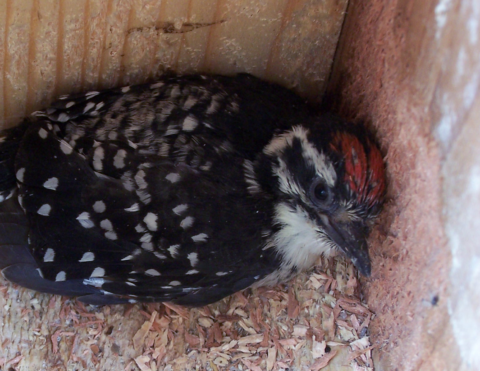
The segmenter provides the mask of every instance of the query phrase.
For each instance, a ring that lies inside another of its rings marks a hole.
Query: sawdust
[[[371,355],[372,346],[368,334],[368,326],[373,315],[360,299],[358,283],[353,266],[342,259],[338,258],[330,262],[324,261],[312,272],[302,274],[286,285],[273,288],[263,288],[241,292],[212,305],[200,308],[190,309],[170,304],[150,304],[121,307],[125,310],[122,321],[127,326],[130,316],[142,316],[144,320],[140,322],[124,346],[113,349],[114,354],[124,354],[127,347],[134,349],[137,353],[125,362],[124,370],[152,371],[157,370],[265,370],[269,371],[292,370],[345,370],[368,371],[374,370]],[[57,354],[60,348],[69,353],[68,366],[86,369],[101,363],[104,352],[101,336],[111,334],[110,307],[98,308],[62,298],[59,320],[51,330],[49,353]],[[2,363],[12,365],[21,361],[20,355],[12,360],[1,359]],[[52,297],[50,302],[52,307],[59,297]]]

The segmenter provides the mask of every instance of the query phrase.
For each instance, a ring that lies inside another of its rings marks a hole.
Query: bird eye
[[[312,183],[310,190],[310,196],[312,200],[317,206],[322,207],[328,207],[331,202],[332,197],[330,188],[328,187],[322,179],[318,179]]]

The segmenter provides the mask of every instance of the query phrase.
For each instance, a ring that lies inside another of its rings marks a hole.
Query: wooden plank
[[[57,84],[57,95],[78,92],[82,90],[82,63],[85,52],[85,11],[87,0],[64,0],[60,2],[60,11],[58,49]]]
[[[179,59],[180,52],[182,48],[184,39],[183,33],[179,32],[182,28],[184,23],[188,21],[188,17],[191,7],[191,0],[163,0],[162,5],[157,23],[159,30],[157,44],[155,51],[154,69],[152,72],[159,74],[166,70],[175,70]]]
[[[106,21],[108,5],[108,1],[102,0],[89,0],[87,2],[85,14],[86,18],[85,27],[85,54],[83,58],[82,72],[83,90],[91,90],[97,88],[99,77],[100,79],[101,61],[105,44],[106,32]]]
[[[327,0],[323,1],[303,0],[289,0],[284,13],[280,31],[277,36],[268,63],[268,67],[265,75],[269,79],[295,89],[313,101],[320,101],[326,88],[328,78],[340,33],[348,0]]]
[[[206,57],[209,36],[210,30],[216,27],[215,20],[216,9],[218,0],[191,0],[188,12],[186,31],[182,35],[182,47],[178,55],[176,66],[176,70],[182,73],[198,71],[202,71],[205,69],[204,64]],[[191,31],[188,31],[189,24]]]
[[[32,28],[32,35],[36,35],[31,40],[28,81],[29,88],[27,102],[27,114],[40,109],[46,106],[55,98],[56,85],[57,57],[56,58],[59,24],[59,2],[55,0],[35,0],[31,26]]]
[[[144,82],[149,78],[154,58],[154,53],[158,37],[158,31],[156,27],[157,20],[160,10],[162,4],[162,0],[152,0],[148,1],[142,0],[134,0],[131,5],[131,9],[130,14],[124,49],[124,55],[122,61],[122,66],[123,70],[121,82],[124,85]]]
[[[129,20],[131,8],[129,0],[109,0],[108,5],[105,29],[106,29],[105,44],[103,48],[103,53],[101,61],[100,76],[98,87],[105,88],[119,85],[121,77],[122,61],[126,36],[128,30]]]
[[[30,30],[33,6],[33,0],[26,1],[8,1],[7,6],[6,33],[6,45],[7,49],[5,54],[4,71],[4,100],[5,126],[10,126],[19,122],[26,112],[26,106],[28,90],[28,77],[30,37]]]
[[[261,2],[240,2],[233,0],[219,0],[217,7],[217,13],[215,21],[225,21],[211,29],[207,53],[205,61],[205,69],[211,72],[230,74],[238,72],[248,72],[260,76],[264,75],[267,65],[271,47],[281,23],[283,11],[287,2],[283,0],[269,0]]]

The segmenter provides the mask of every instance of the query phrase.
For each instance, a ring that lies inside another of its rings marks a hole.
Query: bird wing
[[[261,232],[257,227],[266,214],[256,202],[250,201],[243,183],[242,159],[234,156],[214,169],[202,172],[184,163],[177,163],[162,156],[142,153],[139,148],[117,140],[94,141],[88,146],[75,148],[60,136],[49,119],[40,119],[29,127],[20,145],[16,159],[16,176],[19,183],[19,200],[26,213],[29,227],[29,248],[37,265],[30,262],[14,264],[3,271],[8,279],[38,290],[70,295],[89,294],[82,300],[93,303],[115,303],[130,300],[153,301],[174,301],[184,304],[201,305],[214,301],[248,286],[272,270],[261,249]],[[122,150],[121,162],[118,154]]]

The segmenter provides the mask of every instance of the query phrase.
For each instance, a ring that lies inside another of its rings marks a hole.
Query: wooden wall
[[[477,283],[480,276],[480,172],[479,168],[480,104],[480,2],[476,0],[373,0],[369,1],[351,0],[328,91],[330,105],[347,117],[368,122],[376,129],[386,155],[389,180],[389,201],[372,239],[373,277],[364,283],[369,306],[377,315],[370,328],[375,346],[376,370],[427,371],[480,369],[480,342],[478,336],[480,329],[480,287]]]
[[[11,127],[27,114],[47,105],[60,94],[138,83],[153,79],[168,69],[183,73],[202,72],[229,74],[237,72],[248,72],[293,87],[312,99],[319,100],[325,88],[348,0],[96,0],[1,0],[0,5],[0,124]]]

